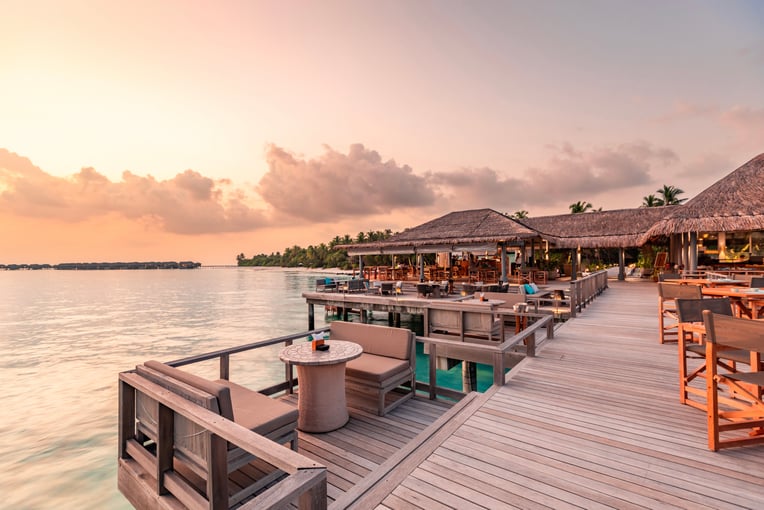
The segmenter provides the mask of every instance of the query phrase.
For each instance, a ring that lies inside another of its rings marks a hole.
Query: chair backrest
[[[659,296],[664,300],[671,300],[679,298],[698,299],[702,298],[702,290],[699,285],[691,284],[679,284],[662,282],[658,282],[658,288]]]
[[[764,288],[764,276],[760,276],[758,277],[753,277],[751,278],[750,287],[753,288]]]
[[[681,275],[677,273],[668,273],[664,272],[664,273],[659,274],[659,281],[663,281],[667,279],[681,279]]]
[[[703,318],[702,311],[707,310],[719,314],[729,316],[733,316],[731,302],[729,297],[721,297],[723,298],[703,299],[696,299],[680,298],[676,299],[676,310],[679,322],[685,323],[698,322],[702,322]]]
[[[704,311],[703,316],[706,332],[706,337],[708,342],[739,349],[764,353],[764,322],[740,318],[730,317],[724,315],[716,314],[710,311]]]

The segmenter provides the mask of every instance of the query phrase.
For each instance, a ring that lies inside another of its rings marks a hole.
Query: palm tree
[[[571,213],[583,213],[587,211],[594,206],[590,203],[585,201],[579,201],[569,206]]]
[[[657,193],[663,197],[663,201],[664,205],[677,205],[682,203],[688,199],[685,198],[679,199],[677,196],[685,192],[680,189],[673,186],[669,186],[664,184],[662,189],[657,190]]]
[[[643,197],[643,203],[641,207],[656,207],[664,205],[664,201],[653,194]]]
[[[529,212],[526,210],[519,210],[508,216],[511,218],[519,219],[528,218]]]

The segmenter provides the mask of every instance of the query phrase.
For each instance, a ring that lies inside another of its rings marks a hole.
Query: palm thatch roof
[[[653,226],[646,234],[644,241],[656,236],[688,232],[702,232],[764,230],[764,154],[761,154],[718,181]]]
[[[654,224],[673,212],[678,206],[664,206],[662,207],[643,207],[637,208],[528,218],[518,220],[528,227],[540,233],[541,237],[557,248],[626,248],[640,245],[644,235]]]
[[[505,215],[491,209],[479,209],[453,212],[415,227],[406,230],[382,241],[349,245],[338,245],[337,248],[346,249],[350,255],[359,255],[377,253],[431,253],[441,251],[472,251],[495,250],[498,243],[519,243],[523,239],[538,237],[537,233]]]

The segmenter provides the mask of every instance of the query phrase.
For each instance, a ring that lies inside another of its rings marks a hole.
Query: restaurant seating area
[[[705,274],[701,277],[685,278],[681,276],[666,278],[658,283],[659,343],[676,341],[679,361],[679,402],[705,412],[707,419],[708,447],[712,452],[724,448],[764,443],[764,364],[761,357],[764,352],[764,319],[759,312],[764,305],[764,290],[752,285],[761,283],[753,278],[742,280]]]

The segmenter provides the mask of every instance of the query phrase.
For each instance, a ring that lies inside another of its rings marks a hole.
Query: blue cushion
[[[332,283],[332,279],[327,277],[326,279],[325,277],[325,285],[330,285]]]
[[[533,294],[536,292],[530,284],[524,284],[525,292],[527,294]]]

